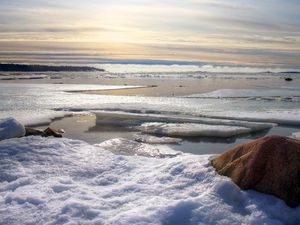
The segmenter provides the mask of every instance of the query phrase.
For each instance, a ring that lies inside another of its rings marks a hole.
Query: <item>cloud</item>
[[[54,51],[101,52],[105,57],[109,55],[114,58],[137,57],[154,58],[154,57],[193,61],[198,60],[239,61],[239,55],[244,63],[247,59],[253,63],[257,55],[257,62],[272,60],[277,63],[286,61],[287,64],[292,62],[291,57],[298,57],[300,49],[300,17],[299,12],[300,2],[295,0],[282,1],[278,0],[261,1],[257,0],[248,1],[232,0],[127,0],[118,1],[114,0],[68,0],[60,1],[42,0],[0,0],[0,42],[1,50],[12,51],[16,50],[45,52]],[[10,46],[3,46],[9,43]]]

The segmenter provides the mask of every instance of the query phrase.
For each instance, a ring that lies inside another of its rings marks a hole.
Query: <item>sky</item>
[[[300,0],[294,0],[168,0],[63,0],[59,1],[43,0],[0,0],[0,62],[100,62],[123,61],[159,61],[186,62],[223,65],[238,65],[291,68],[300,68]]]

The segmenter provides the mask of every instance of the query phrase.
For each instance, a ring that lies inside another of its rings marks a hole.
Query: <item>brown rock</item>
[[[57,131],[49,127],[44,130],[37,129],[35,128],[25,127],[26,132],[25,136],[39,136],[48,137],[52,136],[55,137],[60,138],[62,137],[62,133],[64,133],[64,131],[63,130],[59,130]]]
[[[43,131],[43,132],[42,136],[45,137],[54,136],[52,137],[60,138],[62,137],[62,133],[58,131],[56,131],[52,129],[49,127],[47,128]]]
[[[24,135],[27,136],[34,136],[32,135],[36,136],[40,136],[43,135],[44,132],[41,130],[33,128],[27,127],[25,127],[26,134]]]
[[[241,189],[254,189],[260,192],[274,195],[282,199],[291,207],[296,207],[300,205],[300,140],[278,136],[267,136],[239,146],[231,150],[212,160],[212,164],[219,174],[230,177]]]

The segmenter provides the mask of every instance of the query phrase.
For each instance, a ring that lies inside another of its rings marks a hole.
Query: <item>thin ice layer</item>
[[[134,155],[150,157],[164,158],[165,157],[173,157],[177,155],[182,154],[166,146],[160,146],[158,145],[154,146],[152,145],[139,142],[122,138],[116,138],[114,139],[108,140],[94,146],[97,146],[110,151],[117,154],[126,155]]]
[[[18,225],[23,224],[101,224],[105,225],[114,224],[183,224],[187,225],[198,224],[225,224],[231,225],[248,224],[297,224],[300,219],[300,208],[290,208],[280,199],[253,191],[242,191],[227,178],[217,175],[209,162],[209,156],[191,155],[185,154],[172,158],[166,158],[160,159],[135,156],[118,156],[102,149],[76,140],[43,138],[39,137],[28,137],[19,139],[11,139],[0,142],[0,209],[1,213],[0,224]]]
[[[196,137],[194,136],[201,137],[220,137],[224,138],[242,134],[246,134],[251,132],[251,129],[243,127],[232,126],[214,125],[199,124],[187,123],[149,123],[145,123],[140,126],[136,128],[145,133],[153,134],[157,134],[169,136]]]

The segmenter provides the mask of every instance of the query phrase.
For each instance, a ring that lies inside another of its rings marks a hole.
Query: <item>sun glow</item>
[[[149,1],[126,0],[121,2],[117,1],[99,1],[91,0],[83,2],[78,0],[74,1],[67,0],[63,2],[55,3],[48,0],[42,2],[31,0],[10,2],[5,0],[0,1],[1,18],[0,31],[0,61],[12,61],[10,55],[25,52],[33,54],[29,56],[20,54],[13,59],[35,60],[42,61],[47,59],[39,54],[53,54],[48,60],[59,60],[57,54],[66,53],[85,54],[81,61],[90,61],[112,60],[145,59],[212,62],[230,64],[246,64],[293,67],[298,66],[298,60],[300,56],[300,19],[296,9],[299,3],[292,1],[279,2],[274,0],[266,2],[252,1],[247,4],[236,1],[210,1],[190,0],[182,2],[177,0]],[[68,60],[64,58],[60,60]]]

